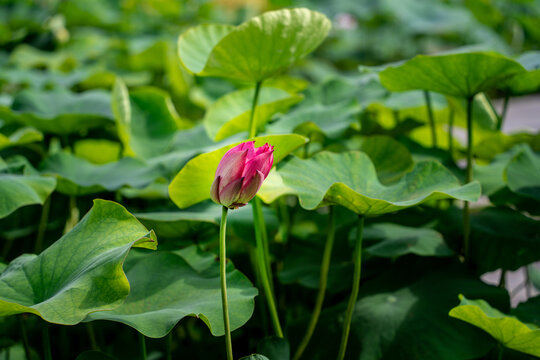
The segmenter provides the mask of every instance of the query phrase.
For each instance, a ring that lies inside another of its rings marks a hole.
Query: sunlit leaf
[[[4,174],[0,173],[0,202],[0,218],[5,217],[17,209],[23,206],[35,204],[43,204],[47,198],[53,191],[56,187],[56,183],[55,179],[40,176],[11,174]]]
[[[72,230],[39,255],[25,254],[12,261],[0,276],[0,315],[4,316],[22,313],[34,313],[49,322],[67,325],[72,325],[80,322],[90,313],[97,311],[111,310],[122,304],[131,289],[122,268],[122,263],[132,246],[155,249],[157,245],[154,234],[150,232],[120,205],[109,201],[95,200],[93,208]]]
[[[462,187],[452,173],[436,161],[426,161],[417,163],[413,170],[400,179],[400,181],[390,186],[384,186],[379,182],[374,165],[366,154],[359,152],[350,152],[338,154],[327,152],[322,152],[305,161],[295,157],[289,161],[279,170],[285,185],[293,188],[300,201],[301,206],[307,209],[313,209],[332,204],[341,205],[356,213],[369,216],[380,215],[419,204],[428,200],[447,198],[454,198],[470,201],[476,201],[480,194],[480,185],[475,182]]]
[[[330,21],[322,14],[302,8],[296,9],[284,9],[265,13],[246,22],[236,27],[224,25],[202,25],[191,29],[179,37],[178,47],[181,60],[188,69],[197,75],[225,77],[253,82],[260,81],[276,75],[290,67],[298,60],[317,48],[327,35],[331,26]]]
[[[492,307],[485,300],[469,300],[461,294],[460,298],[461,302],[460,305],[452,309],[449,314],[451,316],[469,323],[485,331],[492,336],[505,347],[532,355],[536,356],[540,356],[540,328],[528,326],[517,319],[504,314]]]
[[[419,55],[412,59],[398,66],[391,66],[379,73],[381,83],[391,91],[426,90],[461,98],[468,98],[481,92],[495,88],[502,82],[526,70],[518,62],[499,54],[491,52],[469,52],[464,53],[430,56]]]
[[[85,321],[98,320],[109,320],[121,322],[133,327],[146,336],[155,338],[165,336],[183,317],[194,316],[205,322],[214,336],[220,336],[224,334],[220,284],[219,264],[213,254],[202,253],[194,246],[174,253],[164,251],[142,257],[129,264],[126,274],[132,289],[124,304],[112,311],[91,313]],[[254,311],[254,298],[258,292],[243,274],[229,265],[227,277],[228,296],[230,311],[231,330],[238,328],[248,321]]]

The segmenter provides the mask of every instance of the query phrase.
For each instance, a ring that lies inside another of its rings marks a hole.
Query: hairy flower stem
[[[256,248],[257,266],[259,267],[261,282],[269,310],[275,335],[283,339],[283,332],[281,327],[277,310],[275,298],[271,281],[271,274],[269,269],[268,252],[268,248],[264,243],[264,235],[266,232],[264,225],[264,220],[262,217],[262,205],[259,198],[255,198],[253,202],[252,201],[256,239]]]
[[[29,343],[23,316],[25,314],[21,314],[17,316],[19,324],[21,335],[23,341],[23,345],[26,359],[31,360],[31,355]]]
[[[249,134],[248,138],[251,138],[256,136],[257,132],[257,124],[255,120],[255,111],[258,101],[260,90],[262,83],[262,81],[258,81],[255,86],[255,91],[253,99],[251,111],[250,115],[249,128]]]
[[[140,332],[138,333],[139,339],[139,344],[140,356],[141,360],[145,360],[147,359],[146,342],[145,336],[141,333]]]
[[[50,210],[51,198],[50,194],[45,201],[43,205],[42,212],[38,228],[38,232],[34,248],[34,253],[39,254],[43,249],[43,243],[47,226],[48,219]]]
[[[352,317],[358,296],[361,276],[362,240],[362,236],[364,224],[364,216],[359,215],[357,233],[357,239],[354,254],[354,264],[353,285],[346,312],[338,356],[338,360],[344,359],[346,351]]]
[[[472,117],[472,111],[474,96],[470,96],[472,97],[467,98],[467,158],[466,177],[465,182],[470,183],[472,179],[472,154],[473,140]],[[464,243],[463,244],[465,260],[469,259],[470,226],[470,219],[469,202],[466,201],[464,205],[463,212]]]
[[[219,253],[220,267],[221,291],[223,315],[225,334],[226,344],[227,360],[233,360],[233,356],[231,334],[229,318],[226,278],[226,266],[227,262],[226,255],[226,228],[228,208],[223,206],[220,228]]]
[[[313,310],[312,315],[305,334],[292,360],[296,360],[300,359],[310,340],[316,327],[322,308],[325,296],[329,269],[335,234],[335,212],[333,207],[330,207],[329,219],[327,237],[323,254],[320,274],[319,287],[314,309]]]
[[[268,241],[262,208],[262,204],[260,199],[255,197],[252,202],[256,241],[257,243],[256,248],[257,262],[258,270],[261,276],[261,281],[269,309],[274,330],[276,335],[282,338],[283,334],[278,315],[275,300],[270,262]],[[257,134],[257,125],[255,119],[255,114],[262,82],[260,81],[255,84],[255,89],[250,116],[249,127],[249,138],[254,138]]]
[[[437,137],[436,130],[432,105],[431,99],[429,91],[424,91],[424,95],[427,109],[427,113],[431,130],[432,142],[432,146],[433,148],[437,148]]]
[[[450,107],[449,111],[448,124],[448,151],[450,156],[453,161],[453,155],[454,152],[453,147],[453,137],[454,119],[455,115],[454,114],[454,109]]]

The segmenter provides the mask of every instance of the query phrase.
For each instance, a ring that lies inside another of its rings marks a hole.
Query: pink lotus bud
[[[234,209],[244,206],[254,197],[260,188],[264,180],[268,175],[273,164],[273,147],[267,144],[258,148],[254,148],[254,141],[239,144],[228,151],[221,160],[217,168],[214,181],[211,187],[210,194],[213,201],[226,207]]]

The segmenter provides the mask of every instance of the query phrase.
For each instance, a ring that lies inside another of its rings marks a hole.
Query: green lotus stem
[[[258,197],[255,197],[252,203],[255,231],[257,246],[256,244],[257,264],[261,277],[261,281],[269,309],[274,330],[277,336],[282,338],[283,334],[276,308],[269,254],[269,248],[261,201]],[[257,125],[255,119],[255,114],[260,91],[262,85],[262,81],[258,81],[255,85],[255,89],[250,116],[249,127],[249,138],[254,138],[257,134]]]
[[[87,330],[89,338],[90,343],[92,350],[99,350],[99,348],[97,344],[94,328],[92,322],[87,322],[86,325]]]
[[[271,284],[271,275],[269,272],[269,262],[267,257],[268,249],[264,244],[264,235],[266,232],[264,226],[264,220],[262,216],[262,207],[259,199],[255,198],[252,204],[254,210],[253,211],[256,239],[256,249],[257,263],[259,270],[263,289],[269,310],[274,330],[278,337],[283,338],[283,332],[281,327],[277,310],[275,298],[272,285]]]
[[[23,340],[23,344],[26,360],[31,360],[31,353],[27,334],[26,329],[23,318],[24,314],[20,314],[22,315],[17,316],[20,328],[22,340]]]
[[[321,266],[318,294],[317,295],[315,304],[309,324],[305,334],[292,360],[296,360],[300,359],[310,340],[316,327],[322,308],[325,296],[332,252],[335,235],[335,212],[332,206],[330,208],[328,228],[326,243],[325,244]]]
[[[453,108],[449,108],[448,129],[448,151],[453,161],[453,138],[454,118],[454,112]]]
[[[362,236],[364,224],[364,216],[359,214],[357,233],[357,239],[354,254],[354,264],[353,285],[346,312],[338,356],[338,360],[343,360],[345,356],[350,329],[351,322],[358,295],[360,284],[361,275],[362,241]]]
[[[43,329],[43,341],[44,359],[47,360],[52,360],[52,356],[50,342],[49,325],[45,322]]]
[[[506,271],[505,269],[501,269],[501,273],[499,281],[498,287],[501,288],[505,289],[506,287]]]
[[[497,120],[497,130],[501,132],[502,128],[504,121],[506,117],[510,97],[508,93],[506,93],[504,99],[502,111],[500,116],[498,116]]]
[[[43,247],[43,242],[47,226],[48,219],[50,210],[51,198],[50,194],[45,201],[43,205],[42,211],[38,228],[38,232],[34,249],[34,253],[38,254],[42,251]]]
[[[427,108],[427,113],[431,130],[432,142],[432,146],[433,148],[437,148],[437,137],[435,124],[433,111],[431,99],[429,91],[424,91],[424,96]]]
[[[222,214],[220,228],[220,239],[219,243],[220,259],[220,269],[221,289],[222,305],[224,325],[226,344],[227,360],[233,360],[233,356],[231,334],[229,318],[226,278],[226,266],[227,262],[226,255],[226,228],[228,208],[224,206],[222,209]]]
[[[498,360],[502,360],[503,359],[504,347],[501,343],[499,343],[498,358]]]
[[[255,119],[255,112],[258,101],[260,90],[262,83],[262,81],[258,81],[255,85],[255,91],[252,104],[249,123],[249,134],[248,138],[252,138],[256,136],[257,132],[257,125]]]
[[[171,352],[172,344],[172,332],[174,331],[171,331],[167,334],[166,339],[166,359],[168,360],[172,360],[172,350]]]
[[[141,333],[140,332],[138,333],[139,337],[139,342],[140,356],[142,360],[146,360],[147,358],[146,343],[145,336]]]
[[[470,183],[472,179],[472,155],[473,139],[472,116],[472,112],[474,96],[467,97],[467,157],[466,178],[465,182]],[[470,226],[470,218],[469,203],[467,200],[464,205],[463,214],[464,242],[464,255],[466,260],[470,259],[469,258]]]
[[[72,194],[69,198],[69,213],[68,218],[65,225],[63,233],[65,234],[72,230],[78,222],[80,217],[79,210],[77,206],[76,199],[75,195],[74,197]]]

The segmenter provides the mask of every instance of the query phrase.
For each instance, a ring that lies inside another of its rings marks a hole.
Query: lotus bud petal
[[[213,201],[226,207],[234,209],[244,206],[255,196],[271,169],[273,164],[273,147],[267,144],[258,148],[254,148],[254,141],[239,144],[228,151],[221,160],[216,170],[214,181],[211,188],[210,195]]]

